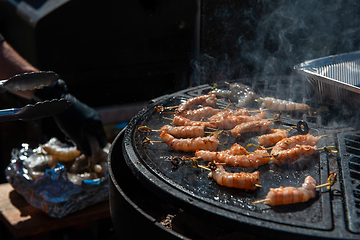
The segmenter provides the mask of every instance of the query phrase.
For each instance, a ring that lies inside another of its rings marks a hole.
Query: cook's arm
[[[17,74],[29,72],[38,72],[39,70],[33,66],[16,52],[4,39],[0,33],[0,79],[7,79]],[[34,90],[29,90],[27,91],[17,91],[12,93],[27,99],[31,99],[33,95]]]
[[[86,135],[89,134],[93,136],[98,140],[99,144],[102,148],[106,146],[107,140],[99,114],[92,108],[81,102],[69,93],[68,94],[64,80],[59,80],[50,87],[44,87],[43,89],[11,92],[17,95],[24,98],[40,101],[64,98],[68,100],[72,105],[64,111],[54,116],[55,121],[64,134],[74,141],[78,147],[86,156],[92,156],[92,151]],[[23,58],[2,38],[2,41],[0,38],[0,79],[6,79],[18,74],[28,72],[39,71]]]

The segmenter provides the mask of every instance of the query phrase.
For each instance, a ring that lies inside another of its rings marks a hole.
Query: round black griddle
[[[342,206],[333,206],[332,199],[332,192],[326,188],[317,190],[316,197],[307,202],[273,207],[262,204],[255,204],[251,202],[265,198],[269,189],[281,186],[289,186],[300,187],[306,176],[310,175],[316,180],[318,184],[326,182],[329,173],[333,166],[329,164],[329,159],[334,157],[321,150],[310,156],[301,158],[296,162],[280,166],[271,163],[261,166],[257,169],[226,166],[226,170],[230,172],[252,172],[256,170],[260,171],[260,183],[262,187],[252,191],[230,188],[218,185],[214,180],[208,177],[208,171],[183,165],[175,166],[170,160],[175,156],[193,157],[195,153],[185,153],[173,150],[164,143],[157,143],[144,145],[143,140],[147,137],[154,141],[161,140],[159,132],[144,133],[137,130],[139,126],[147,126],[153,129],[159,129],[166,124],[171,124],[171,120],[162,117],[172,118],[172,114],[159,114],[154,106],[176,106],[192,97],[207,94],[212,86],[202,85],[159,98],[141,111],[132,119],[120,138],[115,141],[113,146],[120,147],[117,141],[121,141],[122,157],[127,166],[138,181],[148,190],[165,201],[198,215],[210,216],[220,225],[225,224],[238,225],[256,234],[271,237],[286,238],[290,236],[300,238],[306,237],[317,238],[353,238],[352,234],[343,226],[344,222],[338,225],[338,220],[334,220],[334,214],[341,210]],[[295,113],[283,114],[280,121],[272,123],[271,127],[287,129],[292,126],[296,126],[299,121],[306,120],[308,124],[310,133],[317,136],[326,134],[328,130],[320,124],[319,118],[302,111]],[[241,138],[223,135],[219,139],[221,144],[217,149],[222,150],[228,149],[235,141],[245,147],[250,143],[257,144],[258,133],[243,134]],[[330,134],[318,141],[318,147],[330,145],[335,139]],[[226,99],[218,100],[216,108],[224,108],[228,103]],[[255,102],[247,108],[251,110],[259,109],[259,103]],[[290,136],[300,134],[295,130],[290,130]],[[112,169],[110,164],[110,169],[113,173],[115,178],[118,170]],[[277,112],[267,111],[269,118]],[[206,165],[207,163],[199,159],[199,164]],[[115,160],[112,155],[110,161],[123,161]],[[218,86],[225,88],[226,84]]]

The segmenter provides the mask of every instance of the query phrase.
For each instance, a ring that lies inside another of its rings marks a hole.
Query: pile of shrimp
[[[215,107],[218,100],[216,92],[191,98],[176,107],[171,124],[165,125],[155,132],[160,132],[159,138],[169,147],[176,151],[193,153],[194,159],[199,159],[212,164],[212,168],[202,166],[210,172],[209,176],[217,183],[222,186],[230,187],[248,190],[256,190],[260,185],[260,175],[258,170],[251,173],[241,172],[234,173],[225,171],[224,166],[228,165],[248,169],[256,169],[261,166],[272,162],[279,166],[286,163],[292,163],[304,156],[313,155],[317,150],[317,144],[320,138],[310,134],[288,137],[290,129],[281,129],[271,128],[274,119],[267,119],[266,110],[250,111],[244,107],[236,109],[220,109]],[[302,187],[298,189],[292,187],[275,189],[271,189],[265,203],[272,206],[291,203],[307,201],[315,195],[314,179],[308,177]],[[217,146],[222,145],[219,140],[224,132],[229,132],[235,138],[241,138],[244,133],[254,132],[263,133],[257,137],[258,144],[256,151],[251,151],[235,142],[230,148],[220,151]],[[306,105],[270,98],[263,98],[263,105],[273,110],[295,110],[299,109],[306,110],[311,109]],[[271,151],[267,148],[272,146]]]
[[[47,162],[49,168],[52,168],[56,163],[60,162],[64,164],[66,170],[69,175],[75,175],[85,179],[94,179],[108,176],[107,175],[107,160],[109,144],[103,149],[95,138],[91,136],[87,136],[89,141],[90,146],[92,151],[92,156],[88,157],[83,154],[78,150],[76,145],[72,146],[62,142],[54,137],[44,144],[40,144],[38,152],[41,153],[41,157],[49,159]],[[34,154],[34,156],[40,154]]]
[[[76,146],[69,146],[60,142],[56,137],[52,138],[46,143],[41,146],[44,150],[54,158],[59,160],[62,161],[71,161],[75,159],[76,157],[80,156],[81,152],[78,150]]]

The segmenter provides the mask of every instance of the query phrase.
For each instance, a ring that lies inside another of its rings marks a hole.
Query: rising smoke
[[[270,1],[260,0],[256,1],[222,0],[202,0],[201,41],[200,55],[191,62],[193,73],[191,79],[191,85],[196,85],[242,78],[265,76],[286,76],[294,74],[293,67],[298,64],[307,60],[343,53],[360,50],[360,2],[352,0],[286,0]]]

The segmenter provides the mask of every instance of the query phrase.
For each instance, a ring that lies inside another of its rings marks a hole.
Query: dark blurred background
[[[81,101],[94,108],[101,114],[106,132],[110,134],[110,142],[119,123],[129,121],[138,110],[138,105],[165,94],[174,92],[189,86],[190,59],[194,57],[196,16],[199,8],[196,0],[134,0],[130,1],[108,0],[103,1],[81,0],[0,0],[0,31],[11,46],[38,69],[55,71],[64,79],[70,92]],[[34,147],[42,141],[43,135],[57,136],[59,130],[51,117],[29,122],[17,121],[0,123],[0,182],[5,182],[4,170],[10,161],[12,148],[20,148],[23,142],[33,143]],[[98,237],[91,235],[92,226],[87,226],[84,230],[62,229],[45,239],[67,239],[78,239],[85,236],[90,239],[115,239],[110,219],[105,219],[106,224],[101,228],[102,232]],[[8,94],[0,96],[1,107],[23,107],[27,102]],[[15,239],[12,235],[6,232],[6,228],[0,224],[1,239]]]
[[[1,0],[0,5],[0,30],[8,42],[25,58],[35,66],[42,70],[51,70],[56,72],[66,81],[71,92],[82,101],[93,107],[147,100],[188,86],[188,81],[185,76],[189,67],[189,63],[193,53],[195,17],[198,8],[195,0],[175,0],[171,1],[155,0],[141,0],[127,1],[109,0],[105,1],[81,0]]]
[[[136,103],[145,103],[154,98],[189,87],[190,59],[194,58],[196,17],[199,10],[197,0],[136,0],[130,1],[108,0],[104,1],[82,0],[0,0],[0,31],[11,46],[38,69],[55,71],[64,79],[70,92],[81,101],[100,112],[107,132],[111,135],[109,140],[114,137],[116,124],[130,120],[139,109]],[[60,132],[51,117],[29,122],[17,121],[0,123],[0,170],[1,183],[5,181],[4,170],[10,160],[12,148],[20,148],[23,142],[38,144],[54,136],[59,137]],[[0,94],[1,108],[23,107],[27,102],[7,94]]]

